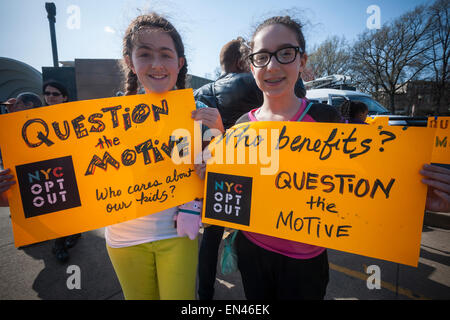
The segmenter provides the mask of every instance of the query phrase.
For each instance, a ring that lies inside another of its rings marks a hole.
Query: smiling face
[[[179,58],[173,41],[168,33],[156,29],[146,28],[140,31],[131,54],[131,58],[125,55],[125,60],[128,65],[137,76],[139,81],[145,89],[145,93],[162,93],[173,89],[176,85],[178,74],[184,63],[184,58]]]
[[[255,67],[251,64],[251,70],[258,86],[263,92],[266,97],[278,97],[282,95],[294,94],[294,87],[299,75],[303,70],[305,66],[307,58],[305,54],[302,55],[298,54],[293,62],[288,64],[280,64],[273,55],[267,66],[260,68]],[[265,27],[256,34],[253,40],[253,53],[262,52],[273,52],[286,47],[295,47],[299,46],[297,38],[293,31],[281,24],[273,24]]]

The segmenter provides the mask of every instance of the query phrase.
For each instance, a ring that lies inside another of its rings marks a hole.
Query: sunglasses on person
[[[276,60],[281,64],[287,64],[291,63],[296,59],[297,53],[304,54],[303,50],[299,47],[291,46],[293,47],[285,47],[278,50],[274,52],[259,52],[251,54],[248,57],[250,61],[254,67],[260,68],[264,67],[268,65],[272,57],[275,56]]]
[[[44,95],[47,96],[52,96],[56,97],[61,96],[61,93],[55,92],[44,92]]]

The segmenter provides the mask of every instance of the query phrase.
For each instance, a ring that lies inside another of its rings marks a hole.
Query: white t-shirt
[[[127,247],[155,241],[178,237],[177,231],[174,225],[173,217],[178,211],[178,207],[174,207],[163,211],[138,218],[128,221],[106,227],[105,230],[105,237],[107,245],[112,248],[116,248]],[[207,107],[204,103],[196,100],[196,109]],[[202,132],[208,128],[203,125]]]
[[[145,243],[177,237],[178,237],[173,218],[177,211],[177,206],[163,211],[138,218],[132,220],[109,226],[105,228],[105,237],[107,245],[112,248],[116,248],[127,247]]]

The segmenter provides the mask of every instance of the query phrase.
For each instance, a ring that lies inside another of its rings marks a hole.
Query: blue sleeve
[[[204,108],[208,107],[207,105],[200,101],[195,101],[196,105],[196,109]]]

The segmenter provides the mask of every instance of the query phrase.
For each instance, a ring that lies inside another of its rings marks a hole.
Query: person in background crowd
[[[69,97],[68,90],[64,85],[57,81],[53,80],[47,80],[43,85],[43,93],[46,105],[50,106],[51,105],[61,104],[69,101]],[[58,260],[63,263],[68,261],[69,257],[68,249],[74,247],[81,236],[81,232],[77,234],[68,236],[55,239],[53,244],[52,251],[55,255]]]
[[[340,107],[340,111],[346,123],[361,124],[367,124],[366,120],[368,113],[368,108],[366,104],[362,102],[356,101],[347,100],[342,103]]]
[[[30,92],[25,92],[20,94],[15,98],[11,98],[1,104],[6,106],[8,113],[12,113],[42,106],[42,102],[40,98],[37,94]],[[8,200],[6,196],[6,192],[11,186],[15,184],[14,178],[10,173],[10,169],[4,169],[3,162],[0,151],[0,206],[3,207],[9,206]]]
[[[241,46],[245,44],[243,38],[239,38],[231,41],[224,45],[220,53],[220,61],[222,73],[218,79],[214,82],[206,85],[196,90],[194,97],[196,101],[200,101],[211,107],[218,109],[224,122],[224,126],[225,130],[232,126],[239,116],[251,109],[255,102],[261,100],[262,93],[259,91],[250,72],[249,66],[242,54]],[[199,251],[198,280],[199,278],[198,291],[198,296],[200,300],[213,300],[219,246],[223,236],[224,228],[212,225],[204,228],[203,234]]]
[[[47,80],[43,85],[43,92],[46,105],[50,106],[51,105],[59,104],[64,103],[69,101],[69,96],[67,88],[61,83],[57,81],[53,80]]]
[[[15,98],[8,99],[7,101],[1,104],[5,105],[8,112],[9,113],[40,107],[42,106],[42,102],[40,98],[37,94],[30,92],[25,92],[20,94]]]

